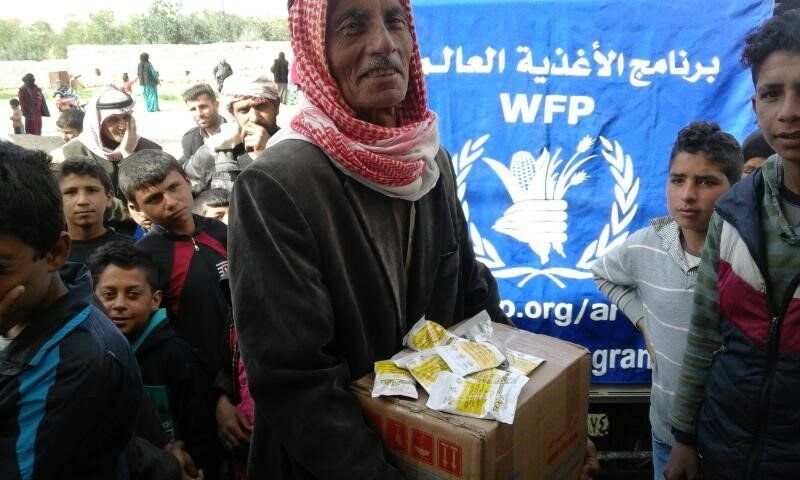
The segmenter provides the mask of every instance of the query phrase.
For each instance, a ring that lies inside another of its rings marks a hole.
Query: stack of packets
[[[452,333],[437,323],[423,318],[416,323],[404,339],[405,349],[388,360],[376,362],[372,397],[385,396],[402,396],[418,399],[417,382],[430,394],[426,406],[430,409],[482,419],[492,419],[509,424],[513,423],[518,397],[531,372],[545,361],[541,358],[506,348],[493,336],[492,323],[487,313],[484,312],[461,324]]]

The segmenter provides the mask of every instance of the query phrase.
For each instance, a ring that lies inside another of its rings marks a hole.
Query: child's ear
[[[45,258],[49,268],[48,267],[49,272],[57,272],[62,268],[68,259],[71,245],[71,238],[67,232],[61,232],[59,237],[52,249],[48,253]]]
[[[162,295],[163,295],[161,290],[156,290],[155,292],[154,290],[152,297],[151,312],[154,312],[159,309],[161,305]]]

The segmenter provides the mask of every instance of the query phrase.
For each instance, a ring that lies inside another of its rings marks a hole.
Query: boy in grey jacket
[[[650,417],[652,429],[654,478],[660,479],[673,443],[668,417],[680,371],[692,306],[692,298],[705,237],[716,200],[721,196],[740,178],[743,161],[740,146],[731,135],[721,131],[716,123],[694,122],[679,132],[670,156],[666,193],[669,216],[652,219],[651,225],[634,233],[619,247],[597,261],[593,268],[594,280],[601,292],[620,308],[643,334],[653,364]]]

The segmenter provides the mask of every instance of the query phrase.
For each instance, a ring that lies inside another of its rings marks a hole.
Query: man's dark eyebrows
[[[406,18],[406,13],[404,9],[400,6],[395,6],[388,8],[384,13],[384,18],[389,18],[393,16],[399,15],[405,18]]]
[[[778,82],[771,82],[773,83],[768,83],[762,84],[757,87],[757,91],[774,90],[772,89],[780,88],[782,87],[782,83]]]
[[[334,24],[338,26],[342,24],[345,21],[351,19],[362,20],[368,17],[368,13],[363,10],[356,7],[351,7],[353,8],[348,9],[336,18]]]

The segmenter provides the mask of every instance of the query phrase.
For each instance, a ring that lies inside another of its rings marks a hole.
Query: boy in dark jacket
[[[165,309],[159,308],[162,292],[157,289],[157,273],[155,264],[148,254],[125,242],[111,242],[98,249],[92,256],[89,263],[95,283],[95,293],[114,323],[130,342],[138,361],[146,393],[159,415],[162,428],[171,442],[182,440],[196,465],[208,473],[207,478],[212,478],[216,470],[217,447],[215,425],[211,412],[211,394],[210,383],[196,354],[190,346],[176,335],[169,324]]]
[[[106,211],[111,208],[114,193],[111,180],[107,173],[99,163],[87,157],[76,156],[68,159],[59,165],[57,176],[62,196],[64,215],[68,231],[72,240],[69,261],[85,264],[92,253],[101,246],[112,241],[134,242],[134,238],[116,232],[114,228],[104,225]]]
[[[159,289],[164,292],[163,304],[167,309],[170,322],[176,333],[198,351],[214,387],[214,402],[218,432],[223,444],[230,450],[249,443],[251,424],[243,413],[235,408],[231,400],[235,398],[228,342],[228,320],[230,312],[230,301],[220,284],[228,270],[227,251],[227,228],[222,222],[192,214],[192,198],[190,181],[181,167],[173,157],[163,151],[147,150],[132,155],[122,164],[120,172],[120,186],[131,207],[146,214],[153,224],[151,232],[137,243],[138,247],[152,255],[159,271]]]
[[[49,159],[44,153],[25,150],[6,142],[0,142],[0,331],[0,479],[107,479],[128,478],[122,451],[132,437],[133,425],[142,397],[142,389],[135,358],[127,342],[103,313],[92,305],[91,281],[87,269],[77,264],[63,268],[70,250],[70,235],[63,231],[64,219],[59,189],[48,167]]]
[[[737,184],[719,200],[709,226],[695,293],[686,349],[670,416],[675,442],[665,473],[666,479],[796,479],[800,470],[800,321],[800,135],[800,10],[795,10],[773,18],[747,37],[743,60],[752,70],[755,92],[752,101],[764,139],[776,151],[759,170]]]

